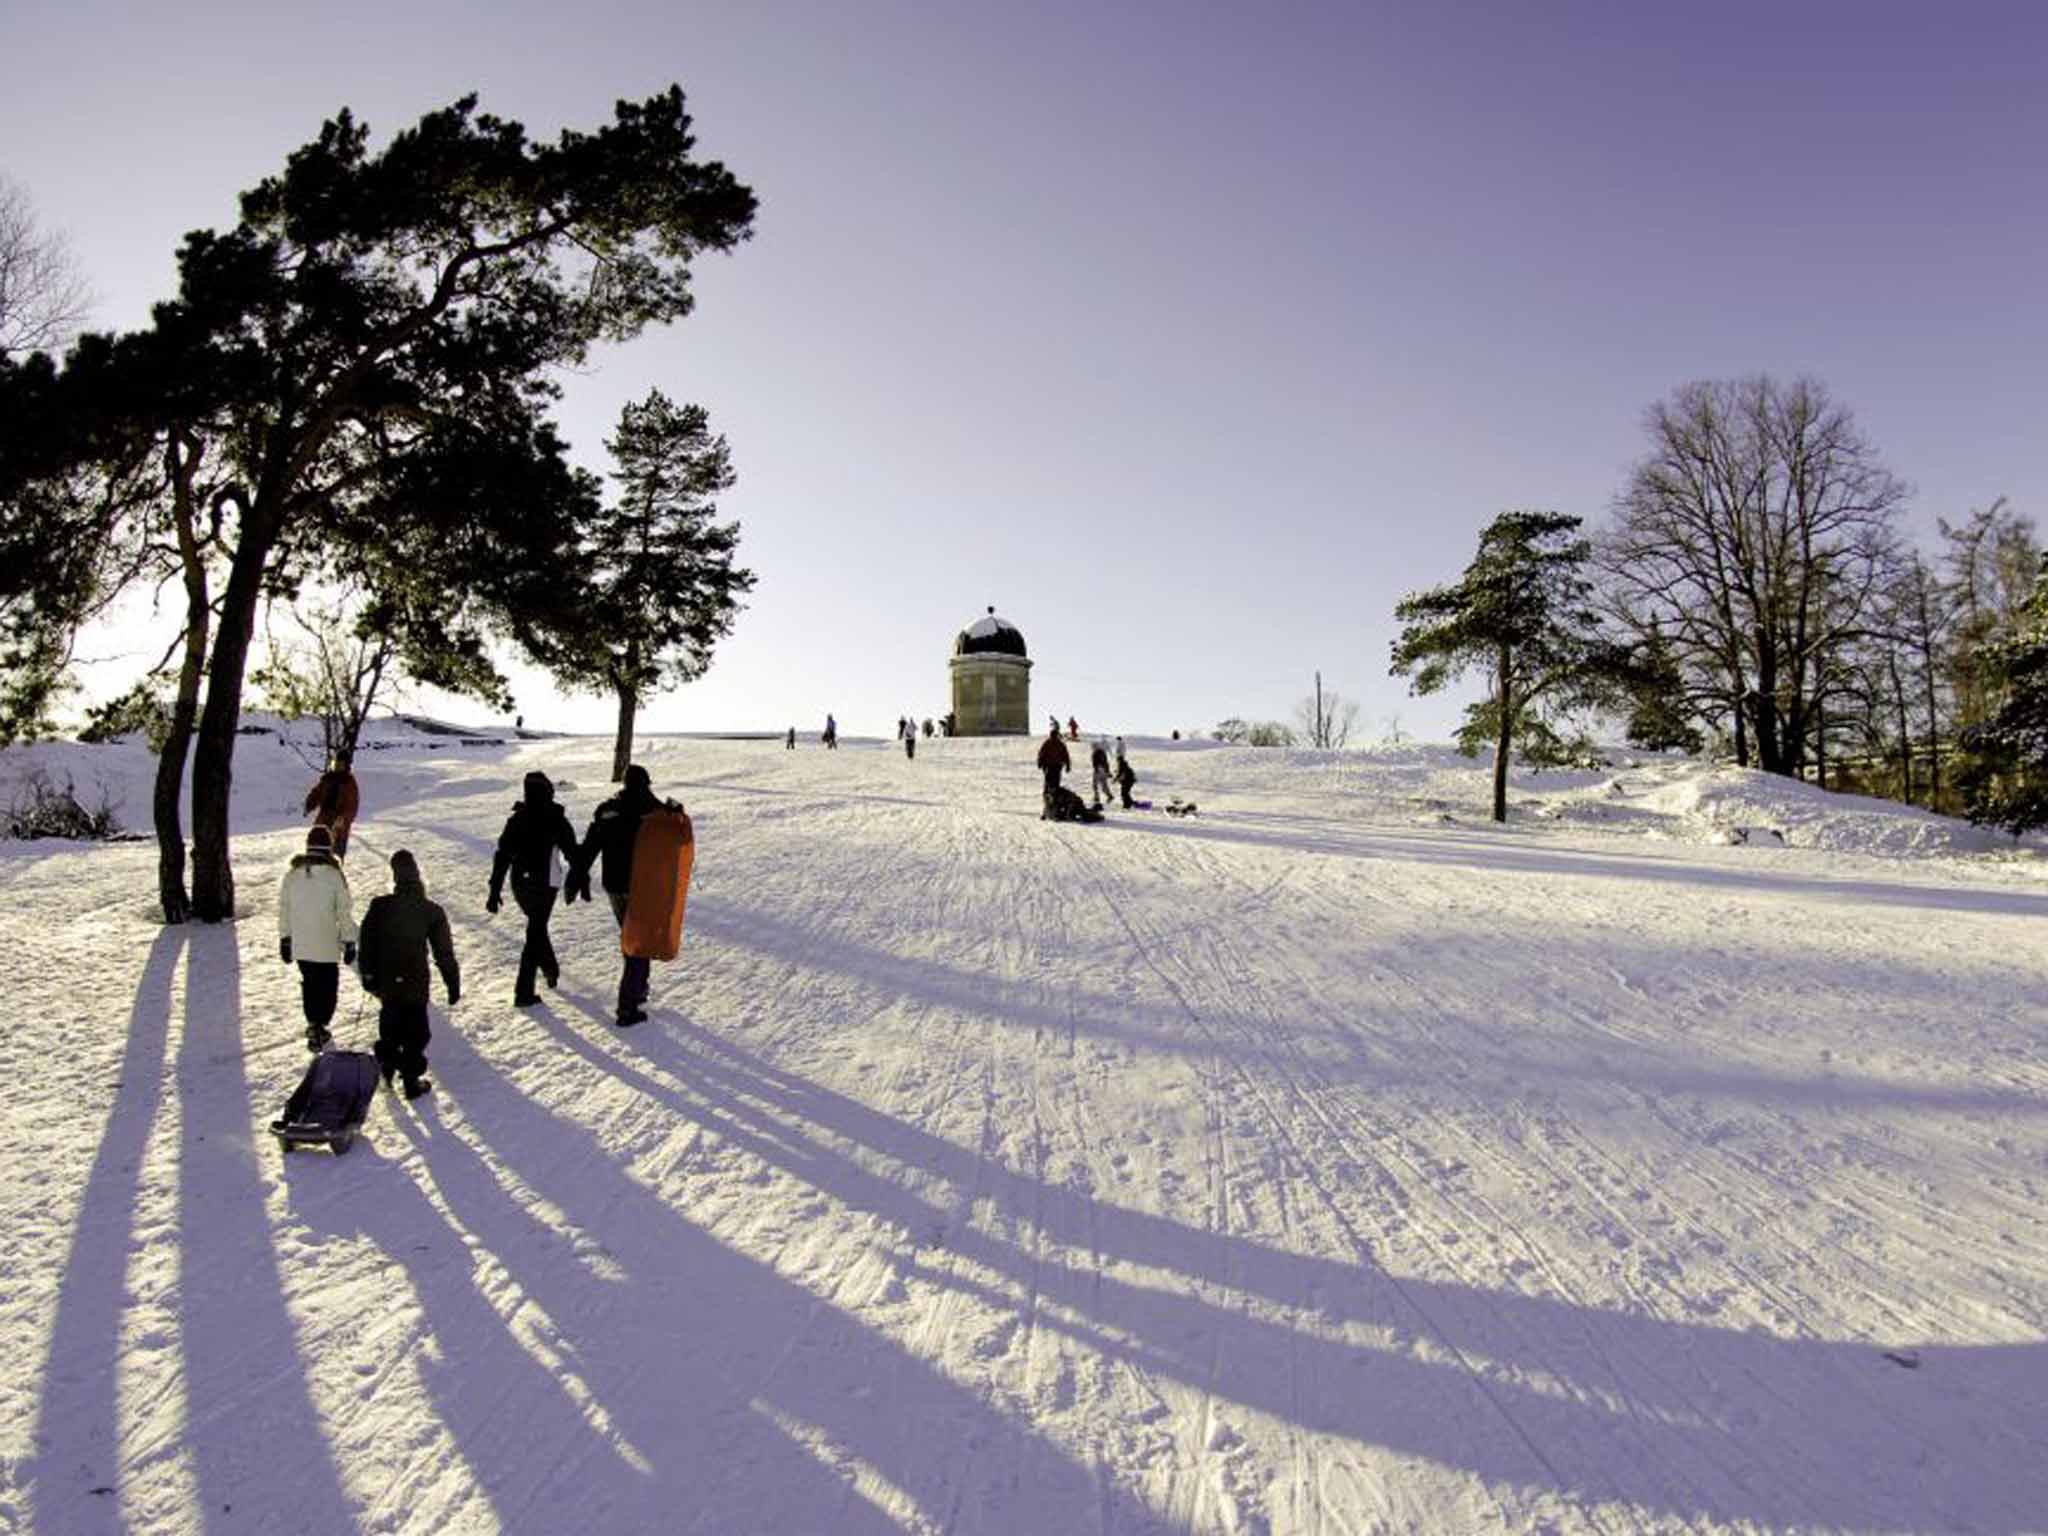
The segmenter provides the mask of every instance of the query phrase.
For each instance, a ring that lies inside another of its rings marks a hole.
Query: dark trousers
[[[1060,787],[1063,770],[1057,767],[1043,769],[1044,782],[1042,819],[1048,819],[1052,817],[1055,793]]]
[[[617,995],[617,1011],[621,1018],[632,1012],[643,1011],[648,997],[651,961],[643,957],[625,956]],[[615,916],[622,930],[627,913],[628,899],[625,893],[607,892]]]
[[[1134,808],[1131,791],[1132,786],[1130,782],[1118,781],[1121,794],[1121,804],[1123,808],[1128,809]]]
[[[427,1004],[384,1001],[379,1011],[379,1035],[372,1052],[386,1072],[396,1071],[409,1086],[423,1077],[427,1069],[426,1048],[431,1038]]]
[[[546,976],[551,987],[557,984],[559,965],[547,927],[559,892],[542,881],[528,883],[514,879],[512,887],[514,899],[528,921],[515,984],[515,997],[523,999],[535,997],[536,975]]]
[[[329,1025],[335,1014],[338,1002],[339,968],[338,963],[299,961],[303,1011],[308,1024],[324,1029]]]

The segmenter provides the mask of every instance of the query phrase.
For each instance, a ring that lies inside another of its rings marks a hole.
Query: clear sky
[[[1221,4],[799,0],[323,4],[10,0],[0,7],[0,172],[25,185],[43,221],[70,234],[108,327],[136,325],[170,288],[180,234],[233,222],[235,199],[345,104],[383,135],[468,91],[537,134],[602,122],[614,100],[683,85],[705,154],[725,161],[762,199],[755,240],[698,268],[696,316],[611,353],[569,383],[564,430],[593,469],[620,405],[654,387],[705,405],[732,445],[740,483],[726,501],[760,585],[709,676],[643,710],[643,729],[815,728],[829,707],[852,732],[945,710],[951,636],[992,603],[1028,637],[1035,709],[1130,733],[1287,715],[1313,676],[1363,701],[1367,736],[1397,710],[1408,733],[1448,734],[1458,701],[1412,701],[1386,668],[1398,596],[1457,576],[1486,521],[1506,507],[1551,507],[1599,521],[1643,443],[1642,410],[1686,380],[1766,371],[1823,378],[1917,492],[1916,528],[2008,495],[2022,512],[2048,512],[2048,3]],[[564,701],[522,673],[528,719],[606,729],[608,701]]]

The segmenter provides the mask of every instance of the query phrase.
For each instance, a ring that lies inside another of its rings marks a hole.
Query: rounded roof
[[[1023,657],[1028,655],[1023,635],[1016,627],[998,616],[991,605],[984,617],[973,622],[957,636],[954,651],[955,656],[992,653]]]

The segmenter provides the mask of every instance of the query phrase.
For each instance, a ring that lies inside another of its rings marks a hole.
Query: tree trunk
[[[210,618],[204,571],[188,565],[185,578],[188,600],[188,619],[179,682],[169,731],[160,752],[153,797],[153,818],[159,846],[159,889],[165,922],[172,925],[187,922],[192,910],[185,886],[186,851],[180,810],[185,770],[197,713]]]
[[[1902,770],[1902,791],[1907,804],[1915,804],[1910,727],[1902,683],[1898,671],[1896,650],[1887,651],[1887,664],[1895,701]]]
[[[1513,717],[1510,677],[1511,651],[1504,645],[1500,653],[1498,690],[1499,704],[1499,718],[1493,780],[1492,819],[1503,824],[1506,819],[1506,795]]]
[[[233,755],[239,723],[240,703],[267,558],[275,540],[274,520],[253,508],[246,515],[225,591],[193,762],[192,810],[193,828],[192,915],[204,922],[224,922],[234,916],[234,885],[230,860],[230,809]]]
[[[196,511],[191,503],[187,464],[174,441],[167,450],[167,463],[174,485],[176,532],[188,609],[183,654],[169,731],[160,749],[152,802],[153,822],[159,846],[159,896],[166,924],[175,925],[188,921],[192,906],[185,885],[186,851],[181,812],[185,771],[198,709],[211,617],[207,575],[195,524]]]
[[[634,738],[635,717],[637,710],[637,689],[624,683],[617,685],[619,705],[617,730],[611,779],[615,783],[621,782],[631,761]]]

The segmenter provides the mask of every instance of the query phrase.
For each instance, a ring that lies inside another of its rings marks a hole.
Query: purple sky
[[[1823,378],[1917,492],[1916,529],[2008,495],[2022,512],[2048,511],[2042,362],[2048,352],[2048,6],[2040,3],[1308,5],[746,3],[298,5],[20,0],[0,10],[0,167],[74,243],[108,326],[134,326],[171,286],[174,244],[188,227],[231,224],[235,198],[347,103],[382,136],[468,90],[538,134],[602,121],[613,100],[683,84],[705,153],[725,160],[763,200],[754,241],[699,268],[697,316],[604,357],[569,386],[564,429],[593,468],[621,404],[654,386],[705,405],[732,443],[741,483],[727,501],[760,586],[709,677],[643,710],[643,729],[815,728],[828,707],[854,732],[944,710],[950,637],[991,602],[1027,634],[1037,710],[1128,733],[1288,714],[1313,674],[1363,702],[1367,737],[1396,711],[1410,734],[1447,735],[1459,700],[1413,701],[1385,669],[1398,596],[1458,575],[1484,522],[1508,506],[1551,507],[1599,521],[1642,442],[1641,411],[1685,380],[1766,371]],[[528,718],[602,730],[611,708],[520,678]]]

